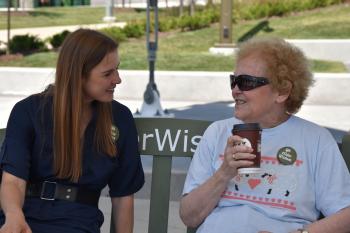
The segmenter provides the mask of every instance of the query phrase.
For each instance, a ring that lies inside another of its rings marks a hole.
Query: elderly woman
[[[197,233],[246,233],[269,232],[278,233],[297,232],[338,233],[350,231],[350,175],[335,141],[327,130],[315,124],[295,116],[304,101],[313,82],[306,58],[300,50],[281,39],[273,38],[253,39],[240,46],[235,73],[231,77],[231,87],[235,105],[234,117],[213,123],[206,131],[194,155],[185,183],[180,210],[181,218],[187,226],[198,227]],[[261,153],[261,167],[263,172],[252,174],[238,174],[238,168],[251,166],[254,155],[251,148],[239,144],[241,137],[231,135],[232,126],[240,123],[259,123],[262,130]],[[286,160],[281,154],[287,153],[290,159]],[[322,213],[325,217],[319,220]]]

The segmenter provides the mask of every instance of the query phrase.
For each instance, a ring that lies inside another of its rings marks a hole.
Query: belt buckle
[[[56,188],[57,182],[45,181],[44,181],[42,185],[41,193],[40,195],[40,199],[44,200],[48,200],[51,201],[55,200]],[[52,194],[53,193],[52,197],[47,197],[45,196],[46,192],[46,188],[50,186],[51,185],[52,187],[52,185],[54,186],[53,190]]]

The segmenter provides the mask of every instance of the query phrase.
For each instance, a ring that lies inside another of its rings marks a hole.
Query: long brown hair
[[[58,178],[68,178],[72,181],[77,182],[82,173],[82,146],[83,142],[80,138],[81,126],[81,121],[83,109],[83,79],[87,79],[92,69],[102,61],[106,54],[117,50],[118,44],[108,37],[96,31],[87,29],[80,29],[67,36],[61,48],[57,63],[55,84],[53,90],[53,125],[54,129],[53,134],[54,172]],[[111,109],[111,103],[96,102],[97,123],[95,133],[94,141],[97,151],[101,151],[111,156],[116,156],[116,148],[111,135],[112,118]]]

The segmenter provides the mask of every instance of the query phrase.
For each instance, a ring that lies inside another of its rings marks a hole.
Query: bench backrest
[[[4,129],[0,129],[0,147],[2,144],[3,140],[5,136],[6,129],[2,128]]]
[[[148,233],[164,233],[168,232],[168,221],[169,207],[172,159],[174,157],[192,157],[197,145],[199,142],[205,130],[211,122],[207,121],[167,118],[136,118],[135,120],[139,138],[139,150],[142,155],[149,155],[153,156],[152,175],[150,201],[150,207]],[[188,228],[187,233],[194,232],[194,229]]]
[[[170,185],[172,157],[189,157],[193,156],[193,152],[203,133],[207,127],[211,122],[207,121],[189,120],[166,118],[136,118],[135,120],[138,131],[139,139],[140,153],[144,155],[149,155],[153,156],[152,180],[151,186],[150,207],[148,233],[164,233],[168,232],[168,220],[170,192]],[[339,146],[347,165],[350,171],[350,135],[344,135],[342,142]],[[0,147],[5,135],[5,129],[0,129]],[[192,233],[196,230],[188,228],[186,233]],[[111,224],[111,233],[114,232],[113,224]]]

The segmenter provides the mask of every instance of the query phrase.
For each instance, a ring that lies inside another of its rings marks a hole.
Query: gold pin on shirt
[[[111,129],[112,140],[115,142],[118,140],[119,136],[119,130],[114,124],[113,126],[112,124]]]

